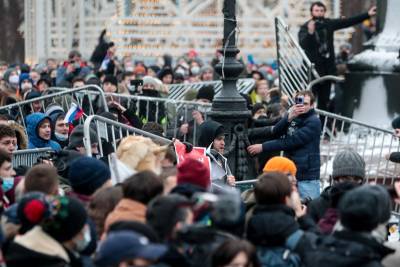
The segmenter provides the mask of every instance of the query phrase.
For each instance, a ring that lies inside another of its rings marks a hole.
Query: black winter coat
[[[290,122],[288,120],[288,115],[286,115],[273,127],[273,135],[282,138],[262,143],[262,148],[263,152],[272,151],[279,151],[283,150],[286,157],[290,158],[296,164],[297,170],[296,178],[300,181],[309,180],[319,180],[320,176],[320,146],[321,122],[313,108],[308,112],[301,115]]]
[[[296,247],[295,251],[299,253],[305,266],[310,267],[317,267],[321,266],[328,267],[379,267],[384,266],[380,263],[384,257],[394,252],[395,251],[376,241],[371,235],[348,231],[341,231],[329,236],[323,236],[315,238],[315,239],[303,237]]]
[[[301,26],[298,36],[300,45],[304,50],[310,61],[314,63],[316,69],[320,76],[323,76],[329,74],[333,74],[336,72],[334,47],[333,38],[334,31],[352,26],[361,22],[369,18],[368,13],[364,13],[357,16],[343,19],[331,19],[325,18],[316,23],[316,29],[314,34],[308,34],[308,21]]]
[[[268,247],[279,246],[283,246],[289,236],[299,229],[299,225],[295,219],[295,214],[293,210],[285,205],[271,205],[259,206],[259,205],[254,209],[253,214],[248,223],[246,233],[248,240],[257,246],[264,246]]]
[[[307,215],[316,223],[320,222],[319,221],[324,215],[326,211],[330,206],[331,196],[330,191],[331,187],[327,187],[321,194],[318,198],[312,200],[307,206]]]
[[[13,242],[11,242],[5,252],[6,263],[8,267],[70,267],[83,267],[82,263],[80,259],[75,257],[73,254],[66,250],[71,261],[68,263],[63,259],[59,257],[55,256],[48,255],[38,252],[32,250]]]

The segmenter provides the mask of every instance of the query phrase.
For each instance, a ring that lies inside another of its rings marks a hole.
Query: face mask
[[[211,107],[205,106],[201,106],[199,105],[197,109],[198,111],[202,113],[206,113],[210,111],[211,111]]]
[[[267,119],[269,118],[265,115],[261,115],[257,118],[261,120],[262,119]]]
[[[9,78],[9,82],[10,84],[14,84],[14,85],[19,83],[19,76],[17,75],[11,75]]]
[[[185,70],[184,70],[181,68],[180,68],[176,70],[176,73],[180,74],[184,76],[185,76]]]
[[[28,84],[23,84],[21,88],[23,91],[28,91],[26,90],[32,89],[32,84],[30,83],[26,83]]]
[[[89,226],[85,226],[84,234],[83,235],[83,239],[77,241],[76,244],[76,250],[79,252],[81,252],[86,249],[89,244],[91,241],[91,237],[90,230]]]
[[[4,177],[6,178],[2,178],[3,182],[2,184],[2,188],[3,192],[6,192],[13,188],[14,184],[14,178],[12,177]]]
[[[62,141],[66,141],[68,138],[68,134],[62,134],[55,132],[55,136],[58,140]]]
[[[194,75],[198,75],[200,71],[200,68],[197,66],[195,66],[191,68],[191,73]]]

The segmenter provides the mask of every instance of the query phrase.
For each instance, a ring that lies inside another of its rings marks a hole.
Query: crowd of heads
[[[268,160],[252,188],[242,192],[227,185],[214,187],[208,166],[188,151],[181,162],[163,165],[168,147],[159,145],[146,138],[128,136],[122,140],[115,159],[124,166],[108,164],[101,160],[78,154],[74,159],[68,160],[68,170],[61,175],[58,169],[51,164],[38,164],[30,168],[26,173],[17,175],[13,169],[11,155],[5,149],[0,149],[0,175],[2,179],[3,206],[2,225],[4,258],[8,266],[20,266],[30,263],[36,266],[52,261],[73,266],[89,261],[96,266],[177,266],[267,266],[278,259],[281,248],[288,250],[291,259],[308,267],[320,262],[317,256],[309,258],[303,249],[307,249],[310,255],[325,253],[325,245],[333,249],[338,241],[341,246],[350,246],[348,258],[366,262],[378,260],[351,254],[353,248],[340,236],[351,233],[365,249],[371,249],[366,239],[382,249],[388,234],[386,226],[390,219],[393,202],[399,199],[400,188],[398,184],[391,189],[382,186],[366,184],[365,174],[366,166],[364,159],[356,152],[348,147],[334,157],[331,186],[326,189],[320,198],[307,202],[299,197],[296,176],[297,169],[295,163],[288,158],[276,156]],[[287,241],[292,239],[296,240],[293,246],[287,247]],[[388,247],[379,261],[391,251]],[[119,181],[115,180],[115,172],[120,173]]]
[[[250,188],[239,190],[227,161],[226,130],[222,124],[206,119],[204,110],[170,110],[162,105],[151,103],[129,105],[128,101],[117,100],[107,94],[108,113],[102,108],[98,99],[85,96],[81,109],[93,106],[100,116],[132,126],[161,137],[171,138],[172,131],[176,140],[167,145],[143,136],[122,136],[112,145],[96,128],[89,125],[90,144],[84,142],[85,130],[80,120],[70,121],[62,104],[34,101],[24,109],[8,109],[0,115],[0,178],[2,253],[0,263],[9,266],[102,266],[106,267],[151,266],[208,266],[212,267],[309,266],[363,266],[373,263],[381,264],[384,257],[395,252],[382,244],[388,239],[387,227],[393,204],[399,202],[400,183],[387,187],[367,184],[366,163],[358,153],[350,148],[343,149],[333,158],[330,186],[316,199],[301,198],[297,178],[299,167],[294,160],[273,153],[249,159],[257,178]],[[213,69],[222,56],[219,52],[211,62],[203,62],[194,49],[176,60],[167,55],[150,63],[132,59],[129,55],[118,60],[114,43],[105,41],[103,31],[90,60],[84,60],[78,51],[71,51],[64,60],[51,59],[36,65],[0,63],[0,105],[4,106],[50,94],[50,87],[78,88],[88,85],[97,85],[106,93],[163,98],[168,98],[169,85],[201,82],[205,85],[197,90],[185,92],[185,100],[200,104],[212,104],[215,94],[212,82],[220,77]],[[250,130],[262,129],[272,132],[277,123],[288,118],[289,100],[277,87],[277,65],[274,61],[258,64],[250,56],[247,61],[241,77],[254,79],[255,84],[250,93],[243,96],[251,115],[247,124]],[[13,157],[15,150],[48,148],[54,151],[31,166],[13,166]],[[299,91],[293,100],[299,106],[298,115],[311,114],[316,101],[312,91]],[[323,17],[327,8],[318,1],[312,5],[310,11],[315,18]],[[165,125],[163,118],[170,116],[180,118],[190,113],[191,118],[172,125]],[[202,155],[190,143],[195,143],[206,150]],[[177,145],[184,146],[184,152],[178,152]],[[108,134],[117,132],[110,128]],[[347,265],[340,265],[343,258]],[[253,137],[264,140],[265,136]]]

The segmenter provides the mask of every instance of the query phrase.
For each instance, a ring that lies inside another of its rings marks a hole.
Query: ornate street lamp
[[[209,114],[213,120],[220,122],[224,125],[226,136],[226,145],[227,149],[225,154],[228,158],[228,162],[232,171],[235,175],[237,180],[241,180],[245,179],[248,172],[248,161],[246,149],[248,142],[246,124],[251,112],[247,109],[246,100],[238,93],[236,84],[238,79],[239,74],[243,71],[244,65],[235,58],[240,51],[236,46],[236,31],[237,23],[235,14],[236,0],[225,0],[222,11],[224,15],[224,31],[223,46],[220,50],[223,56],[220,62],[215,66],[215,70],[221,77],[223,87],[221,91],[214,99],[211,112]]]

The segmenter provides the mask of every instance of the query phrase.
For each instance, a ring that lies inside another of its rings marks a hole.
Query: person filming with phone
[[[277,124],[272,128],[272,134],[276,139],[264,142],[263,144],[255,144],[247,147],[248,152],[253,155],[265,152],[278,151],[284,151],[284,156],[290,158],[296,164],[297,170],[296,177],[298,181],[298,187],[300,195],[302,199],[309,197],[313,199],[319,196],[320,192],[320,150],[319,146],[321,131],[321,122],[314,109],[314,105],[315,99],[314,94],[310,91],[299,91],[295,97],[295,103]]]
[[[334,45],[334,32],[357,24],[376,15],[376,6],[371,7],[368,11],[359,15],[347,18],[333,19],[327,18],[325,17],[326,7],[322,2],[316,1],[311,4],[310,11],[311,18],[301,26],[298,35],[300,45],[304,50],[311,62],[315,64],[315,69],[321,77],[327,75],[335,75],[336,71]],[[318,109],[327,110],[330,94],[331,82],[327,81],[323,83],[320,83],[313,87],[313,92],[316,96],[318,100]]]

